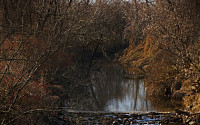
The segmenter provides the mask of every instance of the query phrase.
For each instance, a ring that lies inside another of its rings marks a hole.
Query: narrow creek
[[[88,101],[83,100],[79,100],[76,110],[81,111],[95,111],[116,112],[163,112],[170,111],[172,107],[168,104],[164,109],[163,106],[153,106],[151,101],[147,97],[147,89],[145,85],[144,79],[136,78],[123,78],[126,73],[126,71],[120,65],[116,64],[109,64],[101,68],[101,70],[93,72],[91,80],[92,82],[93,88],[95,95],[95,99],[92,99]]]
[[[101,67],[100,70],[97,70],[92,73],[91,81],[93,88],[94,98],[79,99],[75,108],[66,112],[64,111],[62,116],[59,121],[59,123],[73,125],[81,124],[92,125],[94,124],[97,125],[103,124],[108,125],[112,124],[113,125],[119,125],[123,124],[127,125],[150,124],[154,125],[167,124],[175,124],[173,125],[181,124],[198,123],[199,114],[197,115],[193,115],[186,112],[182,112],[180,113],[174,112],[174,108],[173,104],[169,101],[160,101],[165,103],[159,103],[160,98],[153,99],[148,99],[147,95],[148,93],[145,83],[145,79],[141,79],[132,75],[132,77],[128,79],[124,77],[126,75],[126,71],[120,65],[116,64],[108,64],[108,65]]]

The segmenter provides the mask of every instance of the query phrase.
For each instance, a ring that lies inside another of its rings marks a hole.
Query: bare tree
[[[31,113],[36,111],[48,111],[54,107],[60,105],[55,101],[61,98],[51,93],[57,93],[52,89],[53,87],[62,88],[61,85],[66,87],[71,94],[64,92],[63,96],[76,96],[82,86],[86,88],[87,86],[83,81],[75,83],[79,80],[80,73],[84,74],[88,74],[84,78],[89,76],[91,68],[95,63],[97,53],[100,53],[106,57],[110,53],[114,53],[117,49],[113,52],[111,51],[123,44],[123,32],[126,24],[124,12],[126,6],[125,2],[120,1],[100,2],[81,1],[49,0],[38,0],[34,1],[30,0],[25,1],[21,0],[2,0],[0,3],[1,8],[0,27],[0,69],[0,100],[1,124],[23,124],[30,121],[34,124],[39,117],[36,112],[33,116]],[[80,72],[81,62],[85,62],[83,67],[87,67],[81,72]],[[28,113],[28,116],[24,115]]]
[[[157,1],[157,4],[154,9],[154,13],[152,19],[154,19],[152,24],[148,27],[150,30],[146,32],[152,33],[152,36],[156,36],[154,37],[157,38],[157,42],[160,48],[169,52],[176,56],[177,60],[176,61],[176,66],[180,68],[179,70],[186,69],[184,68],[192,67],[194,71],[195,72],[199,72],[199,50],[195,47],[199,47],[199,31],[197,30],[199,26],[199,16],[197,13],[198,9],[196,7],[200,5],[195,1],[196,2],[188,1],[176,1],[170,0],[172,1],[166,0],[168,1]]]

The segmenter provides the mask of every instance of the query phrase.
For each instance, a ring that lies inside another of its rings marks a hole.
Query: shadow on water
[[[117,112],[132,112],[136,111],[141,112],[162,111],[167,111],[165,110],[159,109],[154,105],[152,105],[152,102],[146,97],[147,93],[147,89],[146,89],[144,80],[135,78],[136,79],[126,79],[122,76],[124,76],[124,72],[123,68],[116,64],[111,64],[103,67],[100,71],[96,71],[92,73],[91,81],[93,85],[93,89],[95,94],[95,98],[87,100],[81,99],[83,100],[78,102],[77,110],[84,111],[96,111]],[[165,109],[169,109],[171,108],[167,108]]]

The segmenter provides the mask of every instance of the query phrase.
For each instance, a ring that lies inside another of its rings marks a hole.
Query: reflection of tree
[[[136,110],[137,102],[138,95],[139,89],[139,82],[137,78],[135,81],[135,94],[134,103],[135,101],[134,106],[134,110]]]
[[[149,111],[147,98],[146,96],[145,98],[146,110]],[[144,86],[145,95],[147,96],[146,92],[146,88]]]
[[[95,72],[93,75],[92,81],[95,86],[95,92],[97,101],[98,99],[99,105],[96,104],[94,100],[87,101],[88,105],[86,110],[99,110],[103,111],[104,110],[125,111],[134,111],[138,110],[143,111],[147,111],[148,103],[146,100],[146,92],[144,84],[144,82],[138,79],[132,80],[124,79],[122,78],[123,74],[122,69],[117,65],[105,65],[101,70],[101,72]]]
[[[95,98],[85,99],[80,100],[79,107],[80,110],[91,110],[106,111],[104,110],[111,111],[157,111],[155,110],[162,111],[169,111],[168,107],[172,104],[168,102],[164,104],[156,103],[160,101],[159,100],[158,98],[151,99],[151,102],[146,97],[146,89],[144,81],[139,79],[129,80],[131,79],[123,79],[122,77],[123,75],[122,68],[117,65],[111,65],[106,64],[101,70],[100,72],[94,72],[91,80],[94,86]]]
[[[105,76],[100,78],[104,80],[100,80],[103,81],[97,85],[96,93],[98,97],[101,101],[100,102],[100,107],[97,108],[100,110],[104,110],[104,108],[107,102],[112,98],[118,98],[122,99],[123,98],[122,89],[123,88],[122,84],[120,84],[122,81],[122,74],[121,70],[122,70],[120,67],[116,66],[109,65],[107,66],[102,69],[102,72],[104,75]],[[97,75],[96,77],[98,77]]]

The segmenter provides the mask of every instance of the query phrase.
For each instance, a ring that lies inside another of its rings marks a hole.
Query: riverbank
[[[71,125],[82,124],[86,124],[90,125],[97,124],[95,125],[102,124],[106,125],[108,124],[117,125],[122,124],[126,125],[139,124],[173,124],[175,125],[180,124],[178,125],[187,124],[192,124],[190,125],[196,124],[200,122],[199,115],[200,117],[200,114],[191,114],[187,112],[178,111],[174,113],[154,113],[156,112],[142,113],[137,112],[129,113],[122,113],[102,112],[88,112],[72,111],[68,111],[68,113],[60,117],[54,117],[59,120],[57,122],[64,124],[66,123]]]
[[[200,102],[199,85],[199,76],[194,74],[192,74],[188,71],[192,67],[185,68],[181,70],[186,70],[187,72],[180,71],[173,63],[175,58],[172,54],[166,51],[161,49],[157,46],[152,38],[147,37],[144,42],[135,46],[134,45],[130,43],[129,47],[125,50],[124,50],[123,54],[119,59],[120,63],[127,69],[131,75],[133,72],[146,75],[145,76],[145,77],[147,88],[148,97],[151,98],[164,98],[168,100],[170,100],[174,102],[180,102],[183,106],[183,110],[188,110],[192,112],[199,112],[200,108],[199,106]]]

